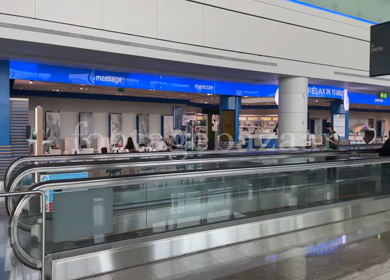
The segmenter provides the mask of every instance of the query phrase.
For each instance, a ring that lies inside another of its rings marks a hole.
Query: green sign
[[[118,88],[118,92],[124,92],[124,88]]]
[[[386,93],[380,93],[379,96],[380,99],[387,99],[388,98],[388,94]]]

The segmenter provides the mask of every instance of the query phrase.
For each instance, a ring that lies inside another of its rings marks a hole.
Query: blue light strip
[[[324,11],[338,15],[350,18],[356,20],[371,24],[375,25],[376,24],[378,23],[361,18],[353,16],[335,11],[328,9],[324,8],[301,1],[295,0],[286,0],[286,1],[295,3],[297,4]]]
[[[359,104],[385,106],[390,106],[390,99],[382,99],[378,98],[378,96],[374,94],[370,94],[360,93],[350,92],[348,93],[349,99],[351,104]]]
[[[175,92],[210,94],[234,96],[241,96],[269,98],[274,98],[279,85],[264,85],[214,81],[155,75],[125,73],[57,66],[18,62],[10,61],[10,79],[31,80],[49,82],[92,85],[112,87],[134,88],[152,91],[157,90]],[[325,98],[343,100],[344,89],[330,86],[309,85],[308,90],[308,96],[312,98]],[[359,104],[381,105],[390,106],[390,99],[379,99],[376,95],[350,92],[349,95],[350,103]],[[158,102],[167,102],[172,103],[172,100],[162,100]],[[56,96],[57,92],[49,92],[47,93]],[[147,93],[144,98],[148,98]],[[111,98],[115,99],[116,95]]]
[[[234,96],[260,97],[265,98],[269,97],[273,98],[278,88],[278,85],[265,85],[215,81],[156,75],[126,73],[96,70],[39,64],[10,61],[10,79],[32,80],[46,82],[77,84],[113,87],[142,89],[152,91],[158,90],[163,91],[192,93],[211,94]],[[339,99],[343,99],[343,89],[327,86],[321,86],[309,85],[309,97]]]

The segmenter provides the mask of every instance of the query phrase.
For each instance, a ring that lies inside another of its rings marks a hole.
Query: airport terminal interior
[[[311,0],[66,0],[0,0],[0,280],[62,280],[85,279],[112,280],[390,280],[390,2],[379,0],[363,1]]]

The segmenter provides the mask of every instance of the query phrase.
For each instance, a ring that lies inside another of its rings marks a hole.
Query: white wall
[[[161,136],[161,115],[155,114],[150,114],[149,117],[149,131],[150,135],[153,134],[160,134]]]
[[[41,0],[22,0],[14,1],[0,0],[0,12],[17,16],[0,15],[0,21],[15,24],[11,27],[0,27],[0,37],[4,38],[88,49],[163,59],[288,75],[295,75],[341,81],[345,81],[390,86],[390,80],[369,78],[369,24],[281,0],[202,0],[197,3],[181,0],[73,0],[63,1]],[[74,32],[72,36],[53,32],[31,31],[27,30],[38,27],[56,31]],[[19,28],[18,24],[29,28]],[[23,6],[22,10],[17,9]]]
[[[94,124],[94,132],[108,139],[109,133],[109,113],[122,113],[123,126],[122,130],[124,137],[133,137],[134,141],[136,137],[135,133],[136,129],[136,114],[149,114],[150,133],[161,133],[161,115],[173,115],[173,107],[183,107],[183,112],[202,112],[201,108],[195,107],[190,107],[180,104],[147,103],[120,101],[98,100],[92,100],[59,98],[29,97],[29,123],[33,131],[35,128],[35,116],[34,111],[35,107],[39,106],[43,107],[44,111],[59,111],[61,114],[61,139],[67,137],[71,137],[78,134],[79,112],[93,112]]]

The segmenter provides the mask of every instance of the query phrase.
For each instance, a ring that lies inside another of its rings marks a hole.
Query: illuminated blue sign
[[[274,97],[278,87],[277,85],[261,85],[226,82],[222,82],[203,80],[180,78],[156,75],[134,74],[123,73],[108,71],[94,70],[57,66],[10,61],[10,78],[14,79],[31,80],[47,82],[66,83],[127,88],[133,88],[149,90],[158,90],[176,92],[196,93],[256,97]],[[342,89],[331,87],[310,85],[309,88],[309,97],[326,98],[337,98],[342,99]]]
[[[309,85],[308,92],[308,96],[310,97],[323,98],[342,99],[343,99],[344,93],[344,89],[333,87],[325,86],[321,86]]]
[[[371,94],[357,93],[349,92],[348,96],[349,94],[350,103],[358,104],[377,105],[390,106],[390,99],[380,99],[377,94]]]
[[[154,75],[123,73],[117,72],[96,70],[77,68],[11,61],[10,64],[10,78],[15,79],[62,83],[90,85],[126,88],[132,88],[148,90],[158,90],[174,92],[197,93],[238,96],[259,97],[274,97],[279,85],[263,85],[226,82],[192,79]],[[343,99],[343,89],[329,86],[308,85],[308,97],[320,98]],[[381,100],[377,102],[372,101],[371,98],[376,96],[370,96],[365,99],[370,101],[363,104],[374,104],[390,102],[390,100],[383,102]],[[360,103],[362,96],[353,97],[349,99],[351,103]]]
[[[15,79],[30,80],[48,82],[65,83],[127,88],[133,88],[149,90],[156,90],[180,92],[240,96],[261,97],[273,97],[277,89],[278,85],[261,85],[211,81],[205,80],[191,79],[163,76],[156,75],[134,74],[76,68],[28,63],[10,61],[10,78]]]
[[[78,173],[69,173],[57,174],[53,174],[41,175],[41,181],[43,182],[53,180],[62,180],[79,179],[88,178],[88,172],[82,172]]]

